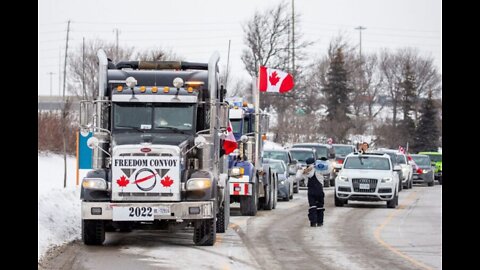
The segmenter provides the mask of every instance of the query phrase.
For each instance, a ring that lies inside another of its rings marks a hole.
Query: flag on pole
[[[286,72],[280,70],[268,68],[260,65],[259,78],[259,91],[264,92],[275,92],[284,93],[293,89],[294,85],[294,81],[292,75]]]
[[[238,145],[233,134],[233,129],[230,121],[229,120],[229,125],[227,128],[227,135],[224,141],[223,147],[225,151],[225,154],[229,154],[235,150],[236,148],[237,150]]]

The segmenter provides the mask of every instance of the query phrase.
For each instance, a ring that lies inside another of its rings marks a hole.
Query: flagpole
[[[261,140],[260,139],[259,124],[260,114],[259,116],[260,111],[259,92],[259,79],[258,81],[260,70],[260,66],[258,70],[258,75],[257,77],[253,76],[253,95],[255,110],[255,166],[259,166],[259,157],[260,153],[259,152]]]

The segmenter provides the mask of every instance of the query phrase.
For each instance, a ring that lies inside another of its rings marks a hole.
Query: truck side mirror
[[[92,101],[81,101],[80,104],[80,127],[84,129],[88,128],[91,123],[91,122],[93,119],[92,114],[93,116],[94,105]]]

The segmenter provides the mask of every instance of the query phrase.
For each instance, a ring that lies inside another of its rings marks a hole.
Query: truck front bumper
[[[202,201],[180,202],[164,202],[160,203],[140,202],[136,203],[126,202],[88,202],[82,201],[82,219],[91,220],[113,220],[113,207],[151,207],[166,208],[170,209],[170,215],[154,215],[154,220],[183,220],[206,219],[210,219],[215,217],[214,206],[214,201]]]

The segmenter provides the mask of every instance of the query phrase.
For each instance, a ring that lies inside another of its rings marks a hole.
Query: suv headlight
[[[387,177],[389,178],[382,178],[381,182],[384,183],[390,182],[394,179],[391,177]]]
[[[235,167],[230,170],[230,175],[233,176],[242,176],[244,173],[244,168],[242,167]]]
[[[82,182],[82,184],[83,188],[87,189],[96,190],[107,190],[107,184],[105,180],[101,178],[84,178]]]
[[[348,177],[342,176],[338,176],[339,180],[343,181],[348,182]]]
[[[430,170],[426,169],[424,169],[423,172],[425,174],[430,172]]]
[[[210,188],[212,185],[212,183],[210,179],[206,178],[192,178],[188,180],[186,184],[186,189],[187,191],[202,190]]]

